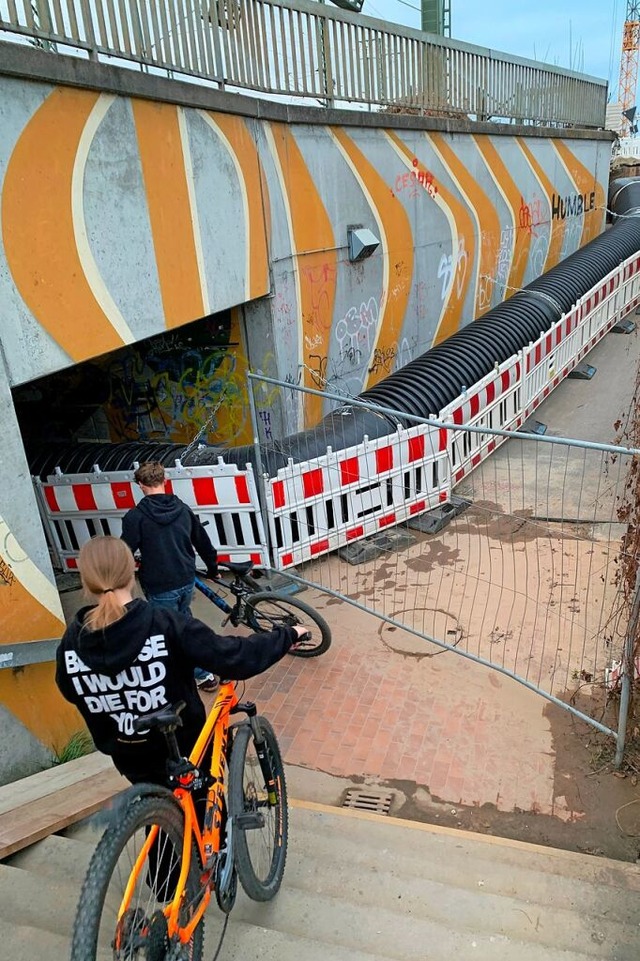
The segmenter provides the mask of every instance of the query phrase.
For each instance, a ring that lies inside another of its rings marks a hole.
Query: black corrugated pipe
[[[357,397],[362,401],[399,411],[398,420],[345,403],[322,419],[316,427],[262,446],[263,466],[272,475],[291,458],[296,463],[324,454],[328,445],[336,451],[360,443],[365,435],[372,439],[394,432],[398,422],[408,427],[401,414],[405,413],[426,418],[434,415],[494,368],[543,334],[589,290],[627,258],[640,250],[640,178],[623,178],[610,183],[609,206],[614,220],[613,226],[517,293]],[[58,465],[66,473],[88,471],[96,462],[102,470],[130,469],[135,460],[158,459],[168,466],[184,455],[185,445],[118,444],[102,445],[85,444],[49,452],[42,450],[31,462],[32,472],[44,477]],[[182,461],[188,465],[216,464],[218,457],[241,466],[254,461],[253,445],[228,448],[204,447],[191,451]]]
[[[608,194],[608,202],[609,210],[613,218],[617,219],[633,212],[640,211],[640,178],[634,177],[629,177],[625,178],[619,178],[610,182]]]

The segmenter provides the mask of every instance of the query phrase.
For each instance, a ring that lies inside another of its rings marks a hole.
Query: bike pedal
[[[234,823],[235,827],[241,830],[251,830],[264,828],[265,822],[264,816],[259,812],[245,812],[234,817]]]

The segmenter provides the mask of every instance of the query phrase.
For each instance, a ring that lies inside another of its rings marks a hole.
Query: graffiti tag
[[[0,585],[5,586],[12,586],[15,581],[15,576],[11,568],[3,558],[0,558]]]
[[[464,237],[459,237],[457,250],[451,254],[443,254],[439,263],[437,275],[442,281],[441,299],[444,301],[450,290],[455,278],[457,296],[460,297],[463,290],[468,261],[468,254],[465,247]]]

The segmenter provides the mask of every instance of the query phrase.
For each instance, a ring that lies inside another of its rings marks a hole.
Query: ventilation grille
[[[389,814],[393,797],[393,793],[378,793],[367,790],[357,789],[349,789],[346,794],[342,807],[367,811],[385,815]]]

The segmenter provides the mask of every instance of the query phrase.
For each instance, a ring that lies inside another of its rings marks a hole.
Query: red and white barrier
[[[282,569],[322,555],[418,515],[448,500],[450,496],[450,480],[447,455],[448,431],[421,425],[405,430],[400,427],[395,434],[373,440],[366,438],[361,444],[336,453],[328,449],[327,454],[301,464],[292,462],[268,483],[266,494],[274,567]]]
[[[632,304],[622,304],[619,294],[624,268],[616,268],[593,289],[581,298],[576,305],[534,343],[523,350],[524,370],[523,419],[527,418],[551,392],[577,365],[614,325],[632,308]],[[630,286],[638,281],[630,279],[627,292],[631,295]]]
[[[166,468],[166,493],[174,493],[190,507],[207,527],[207,531],[222,561],[242,561],[251,559],[256,566],[268,566],[268,551],[255,480],[250,465],[243,471],[220,460],[217,465]],[[38,500],[52,551],[62,569],[75,569],[78,550],[87,539],[98,534],[121,535],[123,517],[143,496],[133,477],[133,472],[102,472],[97,469],[90,473],[71,475],[56,473],[43,482],[34,478]]]
[[[462,395],[439,412],[438,419],[458,425],[508,430],[513,427],[518,428],[522,424],[521,408],[522,363],[519,355],[497,366],[494,370]],[[461,431],[450,431],[449,450],[452,487],[457,484],[486,457],[491,454],[506,439],[498,435]]]

